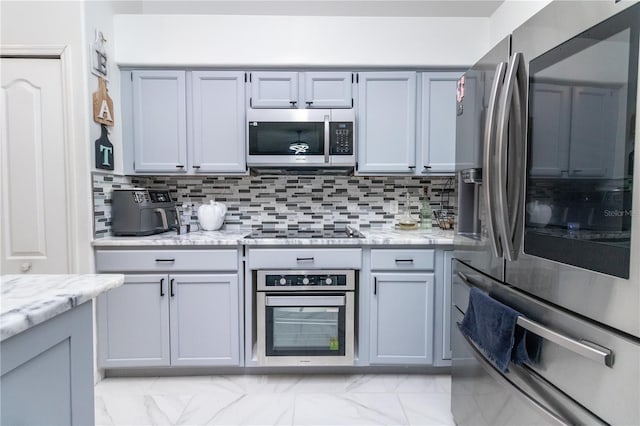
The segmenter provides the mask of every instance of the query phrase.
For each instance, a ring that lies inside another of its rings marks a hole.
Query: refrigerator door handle
[[[487,223],[493,252],[496,257],[501,258],[503,252],[501,240],[498,234],[499,230],[496,221],[493,195],[494,177],[493,147],[495,138],[495,121],[497,113],[499,93],[501,93],[503,87],[506,70],[506,62],[501,62],[496,67],[494,75],[485,122],[484,133],[483,172],[483,185],[485,198],[487,205],[488,220]]]
[[[537,322],[531,320],[521,315],[517,319],[517,324],[523,328],[572,352],[591,360],[602,364],[608,367],[613,367],[614,361],[614,352],[610,349],[586,340],[577,340],[555,331]],[[476,287],[485,291],[489,291],[481,283],[475,282],[463,272],[457,271],[458,276],[468,287]],[[464,315],[464,314],[456,304],[453,305]]]
[[[502,239],[504,256],[508,261],[516,260],[519,247],[515,247],[516,223],[521,202],[520,198],[522,194],[521,187],[522,180],[517,176],[522,175],[522,157],[524,152],[522,134],[522,115],[524,111],[521,104],[521,93],[523,88],[524,72],[524,62],[522,53],[516,53],[510,62],[505,81],[505,85],[499,101],[500,111],[497,128],[497,181],[496,185],[497,191],[497,206],[496,211],[498,226]],[[510,130],[514,133],[515,141],[512,150],[508,152],[510,120],[512,125]],[[513,181],[508,183],[507,174],[511,168]],[[507,194],[507,184],[509,184],[511,199]]]

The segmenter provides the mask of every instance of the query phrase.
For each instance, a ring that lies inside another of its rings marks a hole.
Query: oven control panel
[[[276,274],[272,275],[266,275],[265,280],[265,286],[268,287],[293,286],[321,286],[344,287],[347,285],[347,275],[331,274],[304,274],[306,275],[291,274],[284,275]]]

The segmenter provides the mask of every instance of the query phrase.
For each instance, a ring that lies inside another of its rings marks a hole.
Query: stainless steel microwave
[[[258,172],[293,173],[309,172],[314,173],[348,173],[353,171],[355,166],[355,114],[353,109],[251,109],[248,113],[248,136],[247,163],[249,167]]]

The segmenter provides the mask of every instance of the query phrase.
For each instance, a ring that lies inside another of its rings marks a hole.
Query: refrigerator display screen
[[[610,19],[534,59],[530,63],[528,123],[527,189],[526,194],[524,248],[525,253],[623,278],[629,278],[630,243],[631,233],[636,98],[638,75],[638,23],[629,22],[625,14]]]

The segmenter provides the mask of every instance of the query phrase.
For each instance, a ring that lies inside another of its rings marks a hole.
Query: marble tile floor
[[[95,385],[96,425],[335,425],[454,425],[450,410],[450,375],[406,374],[328,375],[235,375],[180,377],[108,378]]]

